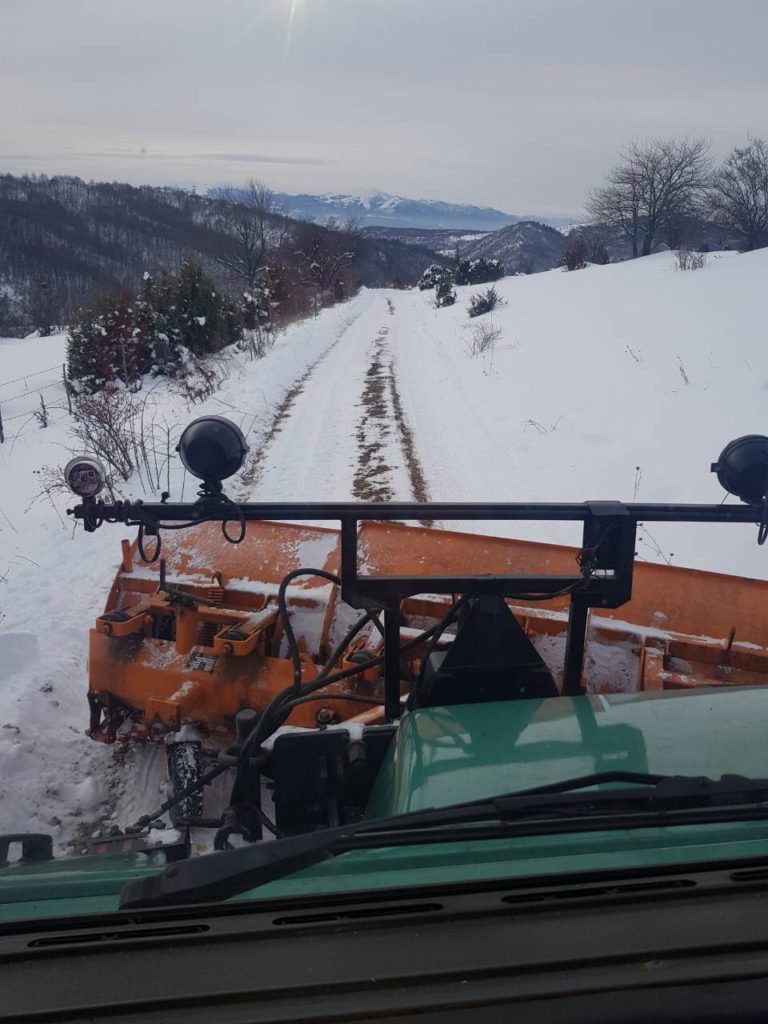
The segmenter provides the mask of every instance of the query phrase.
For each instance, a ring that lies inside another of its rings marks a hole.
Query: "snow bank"
[[[671,252],[636,261],[568,273],[559,270],[501,280],[496,286],[506,305],[479,320],[494,323],[503,330],[492,359],[470,358],[465,349],[476,321],[465,318],[469,297],[477,288],[460,288],[455,307],[435,311],[427,295],[411,293],[398,297],[399,334],[408,340],[396,349],[399,384],[434,500],[576,501],[598,499],[719,502],[724,495],[709,467],[729,439],[748,433],[768,433],[768,350],[765,345],[765,282],[768,277],[768,249],[747,254],[711,254],[704,270],[677,272]],[[669,524],[641,531],[638,556],[722,572],[768,578],[768,550],[757,549],[753,527]],[[578,529],[567,524],[487,525],[485,531],[567,543],[578,542]]]

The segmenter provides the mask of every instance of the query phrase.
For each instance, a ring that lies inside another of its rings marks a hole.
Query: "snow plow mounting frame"
[[[636,530],[638,522],[762,523],[763,508],[757,505],[649,504],[598,501],[581,503],[386,503],[235,503],[223,497],[205,496],[193,503],[102,502],[90,497],[69,511],[91,533],[106,521],[139,526],[140,535],[157,537],[151,562],[160,556],[160,532],[165,524],[197,525],[204,522],[239,523],[241,534],[247,522],[268,520],[335,521],[341,523],[341,575],[343,600],[353,607],[384,610],[384,673],[386,718],[391,721],[400,714],[400,600],[418,593],[487,594],[533,602],[567,596],[570,600],[562,693],[572,696],[583,692],[581,681],[589,608],[618,608],[631,599]],[[398,575],[377,576],[359,574],[358,524],[365,521],[581,521],[584,525],[581,551],[577,559],[579,571],[569,575],[459,576]]]

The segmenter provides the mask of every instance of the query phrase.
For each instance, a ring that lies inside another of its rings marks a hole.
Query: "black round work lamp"
[[[732,441],[722,450],[717,462],[710,468],[717,474],[718,480],[725,490],[738,497],[747,504],[761,504],[768,493],[768,437],[754,434],[743,436]]]
[[[206,488],[213,491],[220,491],[222,481],[234,475],[242,467],[248,448],[242,431],[233,423],[224,417],[212,415],[200,417],[188,425],[183,432],[177,447],[183,465],[194,476],[204,481]]]
[[[743,436],[732,441],[724,448],[716,462],[712,464],[711,470],[717,474],[718,480],[725,490],[734,495],[747,504],[761,506],[761,513],[759,522],[758,543],[762,545],[768,538],[768,436],[752,434]]]

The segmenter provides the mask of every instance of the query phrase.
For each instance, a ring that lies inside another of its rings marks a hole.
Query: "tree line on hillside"
[[[319,293],[325,302],[339,281],[347,294],[359,285],[413,284],[434,255],[397,242],[363,237],[352,223],[319,225],[292,220],[281,213],[271,192],[257,181],[229,196],[224,194],[214,199],[171,188],[136,187],[118,183],[87,183],[77,178],[1,175],[0,180],[0,335],[43,330],[66,323],[80,306],[94,303],[104,294],[132,293],[143,272],[178,274],[186,258],[194,256],[217,287],[236,298],[250,259],[258,257],[260,248],[269,249],[272,272],[283,280],[282,315],[300,315],[315,304]]]
[[[132,298],[126,290],[102,295],[73,314],[68,331],[68,374],[76,389],[93,392],[116,380],[131,386],[147,373],[178,376],[190,368],[189,361],[218,351],[239,340],[261,356],[278,328],[294,317],[343,300],[354,288],[347,273],[355,258],[358,235],[353,226],[322,228],[313,224],[293,224],[278,214],[272,192],[261,182],[253,181],[233,199],[221,198],[219,216],[225,221],[229,245],[208,255],[226,279],[228,288],[220,287],[194,255],[187,255],[177,273],[162,272],[156,277],[145,271],[138,293]]]

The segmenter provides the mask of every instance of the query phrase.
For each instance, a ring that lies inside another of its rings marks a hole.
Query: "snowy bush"
[[[68,375],[77,391],[92,393],[113,382],[139,386],[144,373],[175,376],[184,372],[184,352],[197,357],[220,351],[240,338],[242,325],[242,310],[224,295],[218,292],[198,261],[190,257],[184,262],[178,275],[161,274],[157,281],[145,273],[136,299],[131,304],[125,296],[118,299],[107,297],[95,306],[80,310],[74,317],[68,333],[67,350]]]
[[[214,283],[205,274],[199,261],[190,256],[184,263],[175,282],[172,327],[183,344],[196,356],[217,352],[238,339],[241,328],[241,316],[235,305],[224,295],[216,290]]]
[[[479,323],[472,326],[471,335],[471,341],[469,347],[469,352],[472,357],[482,355],[493,354],[496,343],[501,337],[502,331],[500,327],[492,323]]]
[[[579,229],[573,229],[567,237],[565,248],[560,257],[558,265],[568,271],[583,269],[589,264],[604,265],[610,263],[610,255],[601,235],[597,233],[587,234]]]
[[[32,414],[40,427],[41,428],[47,428],[49,423],[49,412],[44,400],[43,395],[39,393],[39,408],[35,409]]]
[[[96,455],[107,467],[107,488],[113,501],[119,496],[116,481],[127,481],[134,473],[145,491],[156,492],[163,486],[170,489],[170,463],[177,457],[174,450],[179,430],[174,422],[169,423],[158,404],[151,400],[151,390],[141,397],[119,384],[112,383],[93,394],[81,394],[73,403],[72,436],[78,440],[82,449]]]
[[[679,248],[676,253],[676,263],[677,269],[684,271],[702,269],[706,266],[707,254],[703,252],[692,251],[686,248]]]
[[[265,287],[243,292],[242,311],[242,325],[245,330],[254,330],[269,322],[271,313],[270,302],[270,289]]]
[[[588,247],[582,235],[578,232],[572,231],[568,237],[566,247],[562,253],[558,261],[558,265],[567,271],[573,271],[586,268],[588,260]]]
[[[443,279],[446,274],[446,268],[439,264],[431,264],[423,273],[417,284],[418,290],[429,290],[437,287],[438,283]]]
[[[504,268],[499,260],[481,257],[473,260],[466,259],[459,261],[454,274],[454,281],[456,285],[482,284],[496,281],[504,276]]]
[[[82,394],[74,403],[72,433],[81,443],[83,450],[93,453],[105,463],[111,475],[116,474],[124,481],[128,480],[135,467],[136,445],[134,422],[137,412],[136,398],[122,387],[111,384],[94,394]]]
[[[483,292],[473,294],[470,299],[469,305],[467,311],[470,318],[481,316],[494,310],[501,303],[501,299],[493,285]]]
[[[242,332],[242,336],[236,346],[242,351],[249,353],[252,358],[261,360],[272,348],[280,333],[280,329],[273,323],[267,322],[262,326],[258,326],[251,329],[246,329]]]
[[[146,271],[142,279],[138,295],[132,305],[133,331],[143,340],[147,351],[147,371],[155,375],[167,375],[175,372],[177,360],[176,346],[171,341],[176,341],[173,322],[174,290],[173,279],[163,271],[156,280]]]
[[[67,346],[67,362],[68,376],[77,391],[93,393],[112,381],[120,380],[127,384],[135,383],[148,368],[146,344],[141,332],[135,332],[131,308],[126,297],[115,298],[107,297],[90,307],[80,310],[73,318],[68,331]]]
[[[436,284],[434,304],[437,308],[441,308],[453,305],[456,300],[456,293],[452,285],[452,276],[451,272],[443,269],[443,273]]]

